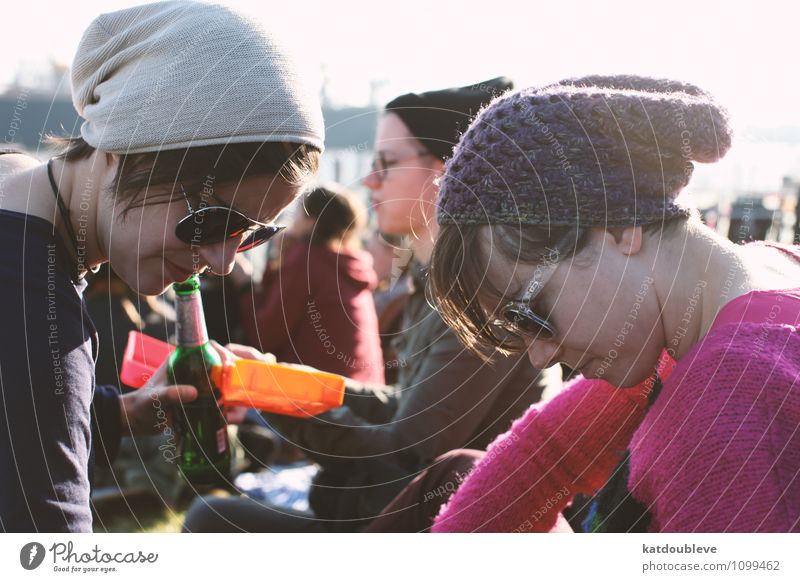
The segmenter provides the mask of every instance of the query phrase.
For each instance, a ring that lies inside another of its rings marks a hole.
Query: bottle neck
[[[178,346],[185,347],[193,347],[203,345],[209,341],[203,309],[201,296],[199,291],[185,295],[181,294],[177,294],[176,301],[177,320],[176,321],[176,342]]]

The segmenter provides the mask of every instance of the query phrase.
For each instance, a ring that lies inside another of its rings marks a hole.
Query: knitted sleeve
[[[791,326],[741,324],[725,326],[707,336],[702,345],[684,356],[631,442],[630,491],[639,501],[648,506],[653,517],[649,530],[666,532],[787,532],[800,530],[800,388],[800,330]]]
[[[547,532],[554,526],[560,512],[576,493],[590,493],[602,486],[619,460],[644,413],[648,391],[646,383],[627,389],[619,389],[604,381],[579,378],[570,384],[550,402],[534,406],[488,448],[486,455],[441,511],[433,527],[433,532],[511,532],[518,531]]]

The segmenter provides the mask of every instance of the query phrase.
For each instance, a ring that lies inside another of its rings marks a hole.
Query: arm
[[[619,460],[643,414],[647,395],[638,387],[622,390],[603,381],[577,378],[549,403],[534,406],[503,435],[490,446],[484,458],[443,508],[433,527],[434,532],[510,532],[518,530],[547,532],[554,526],[559,513],[576,493],[590,493],[601,487]]]
[[[518,365],[530,365],[523,359],[503,358],[492,367],[466,351],[451,332],[442,325],[431,334],[431,348],[419,357],[424,358],[411,378],[392,395],[381,394],[387,403],[378,406],[376,391],[367,387],[367,392],[371,394],[372,422],[361,415],[364,396],[349,392],[348,405],[311,419],[298,419],[287,417],[274,418],[275,423],[292,442],[302,447],[314,458],[328,462],[337,457],[379,456],[413,470],[447,451],[464,446],[474,434],[492,406],[509,374],[515,373]],[[374,408],[384,408],[384,415],[377,414]]]
[[[662,394],[651,409],[632,443],[632,449],[640,453],[631,457],[631,490],[634,496],[652,508],[653,522],[650,529],[668,532],[797,532],[800,522],[800,393],[796,380],[800,371],[800,338],[794,327],[776,325],[768,326],[742,324],[720,329],[706,338],[706,347],[684,357],[686,361],[665,384]]]
[[[110,468],[119,451],[121,436],[120,397],[118,389],[113,385],[103,386],[96,386],[92,402],[91,419],[92,442],[94,446],[94,460],[99,467]]]
[[[19,278],[18,265],[6,263],[0,271],[0,318],[3,322],[3,332],[0,336],[0,530],[60,532],[91,531],[92,520],[89,503],[89,455],[91,439],[90,416],[93,376],[93,362],[90,345],[90,328],[83,318],[78,295],[60,271],[55,274],[55,287],[48,289],[46,274],[41,272],[48,264],[47,247],[22,249],[16,244],[17,261],[24,261],[29,267],[25,278]]]

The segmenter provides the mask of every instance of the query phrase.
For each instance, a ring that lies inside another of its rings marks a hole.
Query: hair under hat
[[[80,130],[85,141],[99,150],[125,154],[238,142],[289,142],[307,144],[323,150],[324,128],[317,91],[308,85],[294,58],[272,33],[227,7],[196,2],[172,1],[139,6],[98,16],[84,33],[72,66],[73,104],[85,121]]]
[[[689,182],[695,162],[714,162],[729,150],[732,137],[727,114],[706,92],[692,85],[668,80],[631,76],[595,76],[566,80],[548,87],[523,89],[496,99],[476,118],[455,149],[441,181],[437,217],[439,224],[509,224],[591,226],[611,227],[653,223],[691,212],[676,202],[676,197]]]
[[[385,110],[398,115],[415,138],[419,140],[430,153],[444,160],[449,157],[458,138],[481,108],[497,96],[513,88],[513,82],[504,76],[460,88],[452,88],[421,93],[409,93],[396,98],[387,104]]]

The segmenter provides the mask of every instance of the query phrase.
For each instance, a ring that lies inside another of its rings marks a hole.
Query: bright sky
[[[678,0],[625,2],[580,2],[565,0],[454,2],[407,0],[400,2],[357,2],[349,0],[271,0],[263,1],[233,0],[225,2],[279,27],[304,47],[308,57],[320,61],[329,80],[329,95],[336,103],[362,105],[369,101],[371,80],[387,81],[379,94],[381,102],[409,90],[425,90],[473,83],[503,74],[512,77],[520,87],[588,73],[634,72],[692,81],[714,92],[731,111],[737,124],[765,126],[800,125],[800,78],[796,65],[800,44],[800,7],[764,1],[739,6],[733,3]],[[20,65],[44,64],[50,59],[69,64],[83,30],[96,14],[141,3],[125,0],[94,2],[27,0],[6,6],[2,40],[5,54],[0,64],[0,85],[10,82]]]

